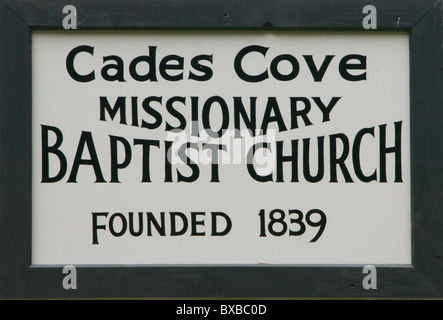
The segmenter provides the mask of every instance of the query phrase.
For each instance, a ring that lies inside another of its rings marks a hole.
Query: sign
[[[433,0],[374,0],[369,4],[356,1],[243,1],[241,6],[227,0],[97,1],[77,0],[72,4],[52,0],[0,0],[0,298],[349,298],[442,298],[443,253],[442,146],[442,6]],[[209,310],[188,302],[169,309],[176,314],[272,314],[270,304],[213,304]]]
[[[345,33],[340,34],[284,32],[278,34],[191,32],[76,33],[67,37],[63,32],[34,32],[33,41],[33,263],[40,264],[304,264],[407,264],[411,263],[410,200],[409,40],[407,33],[385,34]]]

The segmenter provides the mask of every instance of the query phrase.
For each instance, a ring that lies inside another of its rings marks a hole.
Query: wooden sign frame
[[[126,297],[158,298],[183,297],[211,298],[232,297],[347,297],[360,298],[443,297],[443,164],[442,45],[442,1],[394,0],[375,0],[370,2],[377,10],[377,30],[366,30],[362,27],[364,1],[346,0],[329,1],[321,0],[236,1],[232,0],[199,1],[151,0],[126,1],[82,0],[0,0],[0,298],[97,298]],[[412,233],[412,264],[407,266],[377,266],[377,290],[367,290],[362,286],[363,266],[344,265],[336,266],[133,266],[128,265],[84,266],[77,268],[78,286],[76,290],[65,290],[62,285],[63,277],[62,266],[37,266],[31,264],[32,244],[31,168],[32,164],[31,142],[32,96],[31,34],[35,30],[59,30],[63,32],[77,32],[62,29],[64,5],[73,5],[77,8],[79,30],[251,30],[277,32],[282,30],[321,31],[358,31],[367,32],[408,31],[410,40],[411,191]]]

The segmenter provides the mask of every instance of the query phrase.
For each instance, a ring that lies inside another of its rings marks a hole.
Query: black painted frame
[[[437,0],[355,0],[241,0],[42,0],[0,0],[0,298],[25,298],[198,297],[202,298],[241,297],[351,297],[400,298],[443,297],[443,135],[442,74],[442,0]],[[410,69],[412,200],[412,264],[408,266],[377,266],[377,290],[365,290],[362,286],[362,266],[211,266],[86,266],[77,268],[78,286],[77,290],[64,290],[62,284],[63,276],[62,267],[31,266],[31,162],[31,108],[32,104],[31,53],[31,34],[33,30],[47,29],[62,30],[63,8],[68,3],[78,8],[78,30],[92,29],[197,30],[318,30],[335,31],[348,30],[365,31],[362,26],[363,17],[362,8],[369,3],[377,8],[377,32],[402,30],[410,33]]]

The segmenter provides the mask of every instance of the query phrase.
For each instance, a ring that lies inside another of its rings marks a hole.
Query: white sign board
[[[308,33],[286,32],[271,33],[223,32],[61,32],[33,31],[33,264],[223,264],[409,264],[411,260],[409,74],[409,43],[407,33]]]

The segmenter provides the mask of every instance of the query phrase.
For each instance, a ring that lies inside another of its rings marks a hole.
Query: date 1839
[[[259,213],[260,221],[260,237],[267,237],[269,234],[273,236],[282,236],[286,234],[290,236],[300,236],[304,234],[307,228],[307,227],[318,228],[317,234],[309,242],[315,242],[320,238],[324,231],[327,223],[327,218],[324,212],[318,209],[309,210],[305,216],[302,211],[295,209],[291,209],[286,212],[280,209],[275,209],[271,210],[267,213],[265,209],[261,209]],[[287,222],[287,218],[289,219],[289,223]]]

